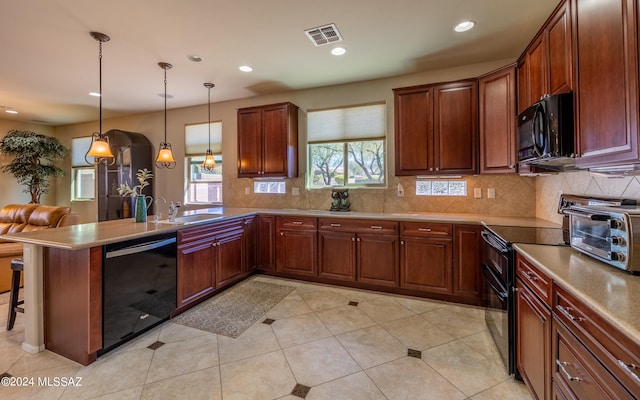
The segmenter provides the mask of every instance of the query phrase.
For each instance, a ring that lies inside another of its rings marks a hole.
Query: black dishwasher
[[[130,339],[148,330],[169,318],[176,308],[176,233],[158,235],[105,245],[103,251],[103,346],[98,355],[103,354]]]

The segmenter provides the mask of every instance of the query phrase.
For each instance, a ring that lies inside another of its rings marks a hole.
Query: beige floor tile
[[[361,370],[359,366],[338,341],[333,337],[332,337],[288,348],[283,351],[285,355],[297,382],[310,387],[318,385],[356,372]]]
[[[479,314],[477,310],[473,308],[468,308],[448,305],[420,314],[419,315],[450,335],[458,338],[467,336],[487,329],[483,314]]]
[[[349,300],[340,294],[328,289],[322,288],[323,289],[311,290],[303,290],[297,289],[297,292],[312,310],[318,312],[341,306],[348,304]]]
[[[96,397],[140,386],[144,384],[151,361],[153,355],[153,351],[149,349],[139,349],[109,356],[108,354],[104,356],[88,366],[80,368],[76,375],[83,377],[82,382],[83,387],[77,387],[72,391],[67,389],[63,394],[61,399],[83,399]]]
[[[68,378],[73,378],[74,385],[78,380],[74,377],[79,367],[72,365],[62,365],[47,369],[42,369],[30,373],[12,374],[15,377],[25,378],[31,380],[29,386],[15,387],[0,387],[0,398],[4,399],[27,400],[48,400],[59,399],[65,390],[72,391],[77,388],[72,387],[56,386],[56,382],[53,378],[66,378],[68,383]],[[79,383],[83,384],[81,379]]]
[[[91,400],[140,400],[143,390],[143,386],[128,389],[114,393],[112,393],[94,398]]]
[[[180,341],[203,335],[209,334],[209,332],[204,331],[189,327],[184,325],[178,324],[171,322],[166,322],[160,326],[161,330],[158,336],[158,340],[166,343],[174,341]]]
[[[213,367],[197,371],[163,380],[145,385],[140,400],[146,400],[182,399],[197,400],[222,400],[219,367]]]
[[[338,294],[345,298],[349,301],[354,301],[358,302],[371,301],[381,298],[388,297],[387,295],[379,292],[367,291],[368,290],[358,289],[335,288],[334,291]]]
[[[27,353],[22,350],[20,345],[16,344],[15,346],[6,347],[0,349],[0,374],[8,370],[13,366]]]
[[[345,305],[316,313],[317,315],[333,335],[336,335],[374,325],[377,323],[368,316],[356,306]]]
[[[386,400],[386,398],[369,377],[363,372],[359,372],[354,374],[328,382],[312,388],[306,398],[306,400],[333,400],[338,399],[361,400]]]
[[[271,325],[281,347],[285,348],[313,341],[331,336],[331,334],[318,317],[314,314],[306,314],[284,319],[277,320]]]
[[[498,360],[501,360],[501,356],[499,352],[491,335],[487,329],[482,331],[462,338],[460,340],[476,351],[482,354],[486,357],[491,358]]]
[[[280,346],[271,326],[258,321],[235,339],[221,335],[218,336],[218,346],[220,362],[222,364],[279,350]]]
[[[511,379],[502,383],[501,383],[471,397],[470,400],[493,400],[497,399],[506,400],[531,400],[532,398],[531,394],[523,383]]]
[[[399,341],[378,325],[365,328],[359,330],[338,335],[337,338],[356,361],[357,361],[361,368],[365,369],[406,356],[407,352],[407,348]]]
[[[219,364],[218,356],[217,335],[209,333],[206,335],[200,336],[177,342],[173,342],[167,343],[155,350],[149,369],[149,372],[145,383],[150,383],[191,372],[213,367]]]
[[[220,367],[221,371],[222,395],[225,400],[272,399],[285,396],[291,392],[295,386],[296,381],[281,350],[270,353],[225,364]]]
[[[394,296],[394,300],[410,310],[415,313],[418,314],[440,308],[447,305],[447,303],[438,301],[423,299],[404,297]]]
[[[4,331],[0,336],[0,349],[11,347],[20,347],[24,341],[24,331],[23,327],[16,326],[10,331]],[[7,322],[0,322],[4,327]]]
[[[450,341],[455,340],[455,338],[424,319],[417,315],[413,315],[408,317],[387,322],[380,325],[387,331],[399,340],[408,348],[422,351],[432,347],[437,346]]]
[[[58,367],[63,367],[68,366],[77,370],[82,367],[82,365],[50,351],[47,350],[34,354],[24,352],[24,356],[7,371],[14,376],[24,376],[41,370],[45,370]]]
[[[276,320],[309,313],[313,311],[301,297],[298,293],[293,292],[286,297],[279,303],[270,310],[269,310],[265,316],[267,318],[275,319]]]
[[[398,319],[415,314],[413,312],[396,301],[391,297],[382,297],[371,301],[366,301],[358,304],[358,308],[361,310],[378,323],[382,323],[396,319]]]
[[[500,360],[489,358],[469,347],[460,340],[456,340],[427,350],[422,353],[422,359],[429,365],[437,371],[460,390],[468,396],[471,396],[507,380],[510,378]]]
[[[399,399],[406,400],[420,400],[427,399],[450,400],[461,400],[466,398],[465,395],[433,369],[417,358],[406,357],[366,370],[366,373],[388,399],[393,400]]]

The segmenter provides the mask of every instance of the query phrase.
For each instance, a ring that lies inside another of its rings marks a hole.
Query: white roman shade
[[[185,130],[185,152],[187,156],[191,156],[204,155],[209,147],[209,136],[208,123],[200,124],[186,125]],[[220,120],[216,122],[211,122],[211,149],[214,154],[220,154],[222,151],[222,124]]]
[[[385,104],[371,104],[373,105],[355,106],[346,108],[312,111],[308,111],[307,117],[308,125],[307,137],[308,143],[329,142],[351,140],[366,139],[385,138],[386,134],[386,125],[385,120],[386,108]]]
[[[93,166],[85,161],[85,155],[91,146],[92,140],[92,136],[86,136],[88,137],[73,138],[72,141],[71,157],[72,163],[72,167],[76,167]],[[93,157],[88,157],[91,162]]]

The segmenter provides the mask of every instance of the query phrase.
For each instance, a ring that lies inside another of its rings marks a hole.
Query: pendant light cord
[[[166,145],[167,141],[167,77],[166,79],[167,73],[167,68],[163,68],[164,70],[164,142]]]
[[[211,86],[208,86],[208,148],[210,151],[211,145],[211,141],[210,137],[211,131],[211,103],[210,96]]]
[[[102,41],[99,41],[99,95],[100,93],[99,100],[99,136],[103,135],[102,134],[102,94],[103,96],[102,89]]]

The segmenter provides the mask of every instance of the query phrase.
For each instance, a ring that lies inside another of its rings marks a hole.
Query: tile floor
[[[347,400],[408,399],[463,399],[486,400],[532,399],[525,387],[506,374],[485,325],[482,309],[439,302],[260,276],[252,278],[297,287],[294,291],[239,337],[234,339],[167,322],[100,358],[95,363],[85,367],[47,351],[35,355],[23,352],[20,347],[23,337],[22,315],[18,314],[16,326],[12,331],[5,331],[7,309],[6,296],[0,297],[0,373],[22,378],[34,378],[34,385],[26,387],[0,387],[0,399],[119,399],[190,399],[258,400],[335,399]],[[37,386],[38,377],[62,378],[73,377],[81,386],[56,387],[53,379],[50,386]],[[270,324],[262,322],[267,318],[274,321]]]

